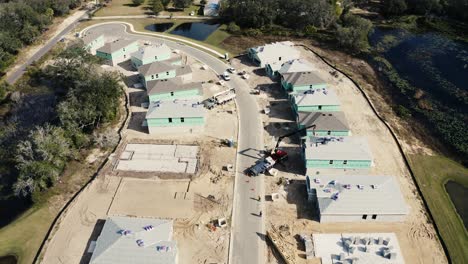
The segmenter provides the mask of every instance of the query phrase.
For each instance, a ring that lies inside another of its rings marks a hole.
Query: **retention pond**
[[[188,23],[183,23],[179,25],[173,30],[169,33],[176,35],[182,36],[193,39],[201,41],[205,40],[210,35],[221,25],[217,23],[207,22],[186,22]]]
[[[454,181],[449,181],[445,184],[445,188],[451,200],[455,207],[457,212],[460,216],[464,224],[466,230],[467,229],[468,231],[468,188]]]

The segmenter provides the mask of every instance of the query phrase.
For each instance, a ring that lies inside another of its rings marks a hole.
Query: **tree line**
[[[382,14],[389,16],[398,16],[408,14],[425,15],[425,16],[433,14],[440,16],[445,16],[462,21],[468,22],[468,0],[383,0],[382,4],[381,9]]]
[[[54,100],[51,117],[44,122],[24,131],[20,127],[14,114],[5,120],[0,128],[0,193],[4,199],[12,196],[31,197],[42,192],[55,184],[69,161],[83,159],[81,151],[92,147],[109,148],[118,143],[118,134],[113,130],[103,128],[118,118],[119,106],[121,102],[122,90],[120,83],[121,78],[118,74],[111,72],[104,72],[99,68],[100,59],[85,52],[81,43],[70,46],[59,53],[48,66],[29,69],[31,90],[35,87],[47,87]]]
[[[303,36],[312,35],[320,30],[324,30],[333,32],[336,39],[341,46],[349,48],[355,51],[360,51],[368,48],[367,36],[372,29],[372,24],[369,20],[351,14],[349,11],[353,3],[349,0],[340,1],[318,0],[245,0],[241,1],[233,0],[222,0],[221,5],[220,15],[229,24],[227,29],[232,33],[243,31],[247,35],[255,36],[263,32],[272,33],[284,31],[283,28]]]
[[[13,0],[11,1],[0,1],[0,75],[3,75],[6,68],[13,63],[18,52],[22,47],[34,43],[41,33],[47,30],[54,17],[58,16],[62,16],[69,13],[71,9],[78,7],[80,4],[80,0]]]
[[[169,6],[172,2],[172,7],[182,9],[189,7],[193,2],[193,0],[148,0],[148,4],[153,12],[153,13],[158,14],[163,11],[168,9]],[[146,0],[132,0],[132,4],[135,6],[139,6],[143,4]]]

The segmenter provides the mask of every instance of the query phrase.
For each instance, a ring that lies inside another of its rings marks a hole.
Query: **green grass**
[[[411,166],[415,174],[416,179],[422,191],[424,198],[427,202],[436,224],[448,249],[452,263],[468,263],[468,235],[466,230],[460,217],[456,212],[454,207],[446,191],[444,186],[447,181],[452,180],[468,187],[468,170],[461,165],[447,158],[440,156],[416,155],[409,155]]]
[[[208,44],[213,46],[222,47],[222,42],[231,35],[226,31],[227,25],[223,24],[207,38],[204,42]]]
[[[33,259],[53,220],[63,205],[89,178],[95,171],[100,162],[96,161],[93,166],[89,166],[86,162],[82,163],[74,161],[69,163],[61,177],[62,182],[51,188],[47,191],[34,198],[36,202],[34,206],[23,213],[23,214],[8,225],[0,229],[0,256],[12,255],[18,257],[18,264],[28,264],[32,263]]]
[[[110,3],[103,7],[93,15],[97,17],[110,16],[119,16],[142,15],[153,15],[150,4],[151,0],[145,0],[144,3],[139,6],[134,6],[131,0],[112,0]],[[170,15],[171,13],[175,16],[188,16],[193,10],[196,17],[201,7],[200,5],[192,5],[182,10],[176,9],[174,11],[170,10],[168,11],[163,11],[158,15]]]
[[[114,16],[137,15],[141,15],[152,14],[152,13],[148,4],[151,1],[147,0],[139,6],[133,6],[131,0],[112,0],[110,5],[103,7],[93,15],[98,17],[103,16]]]
[[[48,208],[47,204],[36,206],[28,210],[19,218],[12,223],[0,230],[0,256],[9,255],[15,255],[18,259],[18,263],[32,263],[34,257],[54,217],[57,212]]]

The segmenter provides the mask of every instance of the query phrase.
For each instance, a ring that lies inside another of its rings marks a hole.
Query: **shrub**
[[[241,29],[240,28],[235,22],[232,22],[228,24],[227,29],[228,32],[233,34],[237,34],[239,33]]]

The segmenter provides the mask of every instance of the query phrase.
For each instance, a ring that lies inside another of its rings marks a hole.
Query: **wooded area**
[[[18,52],[23,46],[31,44],[39,37],[41,33],[47,30],[54,17],[58,16],[62,16],[69,13],[71,9],[79,7],[81,0],[58,0],[54,1],[46,0],[14,0],[12,1],[4,1],[0,2],[0,75],[4,75],[7,67],[13,63]]]
[[[26,95],[15,103],[10,114],[0,127],[0,183],[1,197],[5,199],[13,195],[32,198],[35,193],[40,193],[55,184],[70,159],[82,160],[82,150],[96,146],[106,148],[114,146],[118,140],[118,136],[115,131],[103,128],[103,126],[117,119],[122,93],[119,74],[111,72],[104,72],[99,68],[100,62],[98,58],[85,52],[80,42],[65,49],[54,58],[53,63],[43,68],[32,67],[28,73],[30,78],[28,84],[30,89],[46,89],[40,94],[30,98]],[[32,111],[40,113],[43,119],[35,119],[27,114]],[[41,108],[50,109],[45,114]],[[41,101],[47,102],[44,106]]]

